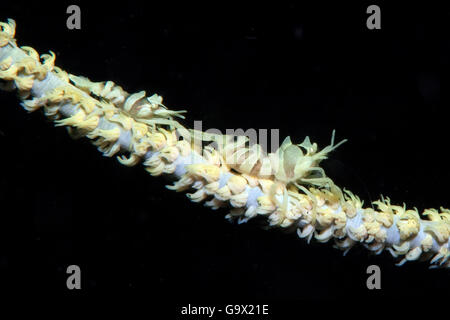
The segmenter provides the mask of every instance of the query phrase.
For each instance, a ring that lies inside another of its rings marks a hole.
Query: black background
[[[322,147],[328,144],[332,129],[337,129],[337,140],[347,137],[350,141],[338,149],[322,166],[336,183],[353,191],[368,203],[382,194],[391,198],[392,202],[422,209],[450,205],[448,182],[450,178],[448,150],[449,57],[450,33],[448,26],[450,11],[443,7],[406,4],[395,7],[384,3],[319,4],[315,6],[298,3],[249,5],[220,3],[205,5],[141,2],[105,3],[79,2],[82,14],[82,30],[67,30],[66,25],[68,2],[27,4],[16,1],[0,5],[0,19],[14,18],[17,23],[17,38],[19,45],[33,46],[39,53],[56,52],[56,65],[71,73],[86,76],[95,81],[113,80],[130,92],[160,93],[169,109],[189,109],[185,126],[192,126],[194,120],[203,120],[204,128],[255,128],[280,129],[281,138],[288,135],[300,143],[307,134]],[[411,263],[399,268],[387,252],[373,257],[361,248],[352,249],[346,257],[329,245],[306,244],[294,235],[275,230],[262,230],[256,222],[243,225],[230,224],[222,218],[227,211],[216,212],[190,202],[184,195],[165,190],[165,178],[152,178],[139,166],[128,168],[100,155],[87,140],[71,140],[63,128],[56,128],[39,112],[29,114],[21,108],[14,93],[0,92],[0,141],[2,150],[0,182],[0,290],[9,294],[13,292],[50,293],[70,298],[130,294],[146,298],[149,305],[158,305],[173,317],[184,304],[270,303],[275,313],[284,310],[298,311],[312,303],[337,300],[352,303],[380,301],[394,306],[401,299],[430,302],[448,295],[449,270],[428,270],[428,263]],[[66,289],[66,267],[72,264],[80,265],[82,272],[82,291],[74,292]],[[372,264],[380,265],[382,272],[382,290],[372,292],[366,288],[366,267]],[[369,4],[379,4],[382,12],[382,30],[368,30],[366,9]]]

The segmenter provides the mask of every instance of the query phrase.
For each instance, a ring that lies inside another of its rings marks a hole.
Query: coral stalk
[[[327,158],[327,154],[344,142],[334,144],[334,131],[331,144],[319,151],[316,143],[311,143],[308,137],[300,144],[293,144],[288,137],[276,152],[266,154],[258,144],[251,145],[245,137],[206,134],[187,129],[176,119],[183,118],[183,111],[173,111],[162,105],[162,98],[156,94],[148,97],[145,92],[131,94],[111,81],[93,82],[86,78],[72,75],[54,66],[55,56],[52,52],[41,56],[31,47],[18,47],[15,38],[15,21],[0,24],[0,78],[4,82],[2,88],[6,90],[17,90],[23,106],[29,112],[43,109],[45,115],[54,121],[56,126],[65,126],[72,136],[89,138],[105,156],[111,157],[115,155],[120,163],[131,167],[141,163],[150,174],[156,176],[167,174],[176,178],[176,182],[167,188],[177,191],[188,191],[187,196],[194,202],[203,202],[212,209],[231,208],[227,218],[244,222],[258,216],[265,217],[269,225],[297,230],[298,236],[309,241],[313,238],[321,243],[333,239],[336,247],[346,252],[358,243],[377,254],[386,249],[395,257],[399,258],[398,264],[420,259],[430,259],[433,267],[450,267],[449,255],[450,241],[450,209],[428,209],[419,214],[418,210],[391,204],[389,198],[373,202],[374,207],[364,207],[360,199],[349,191],[336,186],[319,165],[321,161]],[[205,142],[214,142],[216,147],[204,146]]]

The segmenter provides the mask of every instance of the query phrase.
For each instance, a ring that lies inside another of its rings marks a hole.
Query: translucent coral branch
[[[450,267],[449,254],[450,238],[450,211],[446,209],[427,209],[420,215],[417,210],[408,210],[403,206],[392,205],[388,198],[373,202],[377,209],[363,208],[361,200],[349,191],[338,188],[319,166],[321,160],[326,159],[327,153],[336,148],[333,138],[331,145],[319,151],[316,144],[306,138],[302,144],[294,145],[288,137],[276,153],[265,154],[258,145],[249,146],[246,140],[236,140],[228,136],[208,135],[185,129],[175,118],[181,118],[182,111],[171,111],[162,104],[162,98],[155,94],[149,97],[143,92],[130,94],[112,82],[92,82],[86,78],[72,75],[54,66],[54,55],[43,55],[41,61],[35,50],[29,47],[18,48],[15,39],[15,22],[9,19],[8,23],[0,23],[0,78],[8,84],[3,87],[17,89],[24,108],[30,112],[40,109],[59,126],[66,126],[72,134],[89,138],[105,156],[121,155],[117,158],[122,164],[132,166],[141,163],[151,175],[169,174],[177,178],[176,182],[167,188],[178,191],[193,190],[188,196],[193,202],[203,202],[213,209],[224,207],[232,208],[227,218],[244,222],[257,216],[265,217],[269,225],[297,229],[298,236],[309,241],[314,237],[318,242],[326,242],[333,239],[336,247],[346,252],[358,242],[371,251],[379,253],[386,249],[395,257],[399,257],[399,265],[422,257],[431,259],[432,266]],[[217,142],[219,148],[199,147],[197,139]]]

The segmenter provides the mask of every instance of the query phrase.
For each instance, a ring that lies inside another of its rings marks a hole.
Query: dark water
[[[16,19],[19,45],[33,46],[40,53],[55,51],[57,65],[71,73],[86,76],[95,81],[113,80],[130,92],[160,93],[169,109],[188,109],[186,127],[201,119],[208,128],[279,129],[282,137],[290,135],[293,141],[301,142],[307,134],[321,146],[328,145],[332,129],[337,130],[337,140],[348,139],[322,166],[338,185],[353,191],[368,203],[382,194],[391,198],[392,202],[422,209],[450,205],[448,182],[450,178],[448,150],[449,61],[450,33],[448,28],[449,10],[443,7],[380,5],[382,12],[382,30],[367,30],[365,10],[370,3],[308,6],[296,4],[266,6],[218,5],[201,6],[157,5],[148,2],[99,5],[81,1],[82,30],[67,30],[66,2],[57,4],[0,4],[0,20]],[[56,128],[38,112],[29,115],[21,108],[14,94],[1,92],[0,141],[3,150],[0,183],[0,277],[2,290],[53,293],[72,296],[132,293],[144,297],[158,293],[152,304],[166,306],[167,315],[175,315],[178,307],[187,304],[270,303],[276,312],[303,310],[309,300],[318,304],[325,300],[343,300],[358,303],[370,300],[393,304],[395,299],[427,301],[448,296],[449,270],[427,270],[427,263],[410,263],[398,269],[388,253],[370,257],[364,249],[352,249],[345,258],[328,244],[306,244],[293,235],[274,230],[263,230],[255,223],[237,226],[224,221],[224,211],[214,212],[164,188],[166,179],[149,177],[139,166],[128,168],[102,156],[85,140],[72,141],[63,128]],[[72,264],[80,265],[82,272],[82,291],[75,293],[66,289],[66,267]],[[372,292],[366,288],[366,267],[372,264],[380,265],[382,272],[382,290]]]

